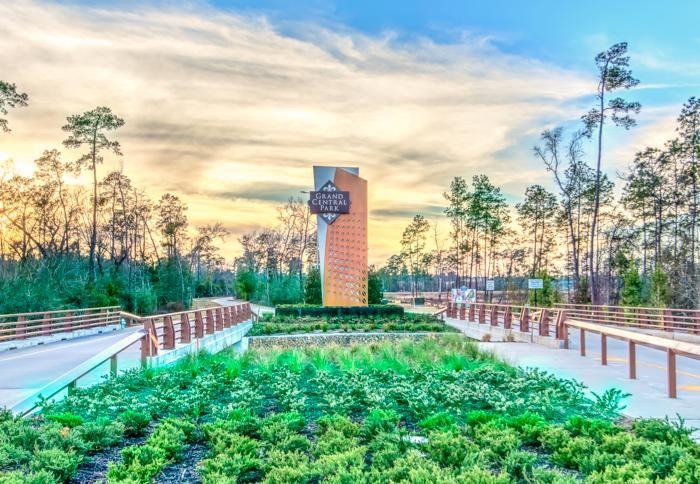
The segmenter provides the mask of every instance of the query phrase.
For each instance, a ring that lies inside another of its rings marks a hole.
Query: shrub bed
[[[455,332],[456,330],[439,319],[432,315],[407,313],[400,316],[374,316],[364,317],[352,316],[328,317],[308,316],[300,317],[266,313],[260,321],[254,324],[248,335],[252,336],[263,335],[339,331],[346,332]]]
[[[0,483],[48,483],[68,481],[82,462],[133,435],[148,435],[143,444],[125,447],[106,475],[93,477],[114,482],[152,482],[163,469],[178,462],[193,447],[207,446],[209,452],[196,467],[203,482],[434,482],[443,483],[578,482],[642,482],[697,483],[700,476],[700,450],[683,426],[656,420],[642,420],[624,426],[616,422],[621,407],[619,391],[589,398],[579,383],[554,377],[544,372],[513,368],[480,351],[465,339],[451,335],[409,342],[337,348],[252,352],[236,357],[226,355],[204,356],[159,370],[134,370],[88,389],[79,389],[64,400],[44,405],[42,416],[21,420],[4,413],[0,417]]]
[[[294,316],[298,317],[309,316],[323,317],[342,316],[403,316],[405,312],[403,306],[384,304],[380,305],[358,306],[348,306],[332,307],[317,305],[311,305],[304,304],[300,305],[278,305],[275,309],[277,315],[282,316]]]

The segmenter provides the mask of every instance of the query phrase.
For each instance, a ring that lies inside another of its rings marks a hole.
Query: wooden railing
[[[185,344],[231,327],[251,319],[255,319],[257,315],[251,311],[250,303],[241,303],[236,305],[186,311],[162,315],[158,315],[142,318],[146,335],[142,341],[141,352],[142,359],[157,355],[160,350],[170,350],[175,348],[178,343]]]
[[[562,331],[562,325],[567,316],[567,310],[558,308],[533,308],[526,306],[520,306],[504,304],[479,302],[471,304],[447,303],[446,317],[508,329],[514,329],[526,333],[533,332],[541,336],[565,340]]]
[[[628,355],[629,379],[637,379],[636,346],[640,345],[666,352],[667,361],[667,388],[669,398],[677,398],[676,356],[683,356],[695,359],[700,359],[700,345],[646,334],[631,330],[612,327],[597,323],[569,319],[564,322],[563,333],[568,337],[568,328],[579,328],[579,348],[581,356],[586,356],[586,332],[598,333],[601,338],[601,364],[606,366],[608,362],[607,349],[607,338],[614,338],[628,342]]]
[[[39,336],[46,336],[58,333],[87,329],[115,324],[119,324],[122,318],[119,306],[63,310],[39,312],[0,315],[0,342],[5,341],[23,339]]]
[[[700,335],[700,310],[675,309],[665,308],[640,307],[607,306],[579,304],[556,304],[557,308],[565,309],[571,318],[594,323],[653,331],[675,332]]]
[[[637,379],[636,346],[640,345],[665,352],[667,359],[667,377],[668,397],[677,398],[676,356],[700,359],[700,344],[676,340],[663,336],[674,332],[699,334],[700,312],[693,310],[675,310],[651,308],[610,307],[561,304],[553,308],[535,308],[490,303],[457,304],[449,303],[445,310],[446,317],[526,332],[534,331],[541,336],[549,336],[563,341],[563,348],[569,348],[569,329],[576,328],[579,332],[579,349],[581,356],[586,356],[586,333],[594,333],[601,336],[601,365],[608,365],[608,337],[628,342],[629,379]]]

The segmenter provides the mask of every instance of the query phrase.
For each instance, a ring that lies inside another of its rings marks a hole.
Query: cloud
[[[488,38],[463,34],[449,44],[390,34],[368,36],[343,28],[332,28],[316,23],[299,24],[283,35],[266,17],[225,12],[206,5],[158,8],[143,6],[93,8],[80,4],[21,1],[0,4],[0,47],[3,53],[3,76],[30,94],[30,107],[12,112],[13,135],[0,138],[1,148],[20,164],[28,164],[45,148],[60,145],[65,116],[106,104],[128,122],[117,136],[123,147],[125,172],[156,198],[166,191],[181,193],[190,206],[189,218],[195,225],[218,219],[231,227],[253,227],[275,221],[274,205],[310,185],[312,164],[356,165],[370,182],[370,259],[379,262],[395,250],[402,228],[413,213],[443,204],[442,194],[453,176],[491,175],[497,184],[507,180],[510,193],[521,193],[537,174],[546,177],[527,148],[521,155],[501,155],[529,136],[534,143],[541,128],[554,120],[576,118],[575,104],[592,89],[589,76],[536,60],[500,52]],[[227,246],[227,257],[236,255],[236,243]]]

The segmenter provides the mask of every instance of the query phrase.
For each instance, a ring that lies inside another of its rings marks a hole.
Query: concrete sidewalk
[[[667,398],[667,391],[665,373],[663,369],[649,366],[642,375],[639,371],[637,380],[629,380],[626,360],[609,362],[607,366],[601,365],[599,355],[591,354],[583,358],[574,350],[554,349],[531,343],[510,343],[506,342],[486,343],[481,342],[477,345],[482,349],[489,351],[515,366],[536,368],[544,370],[563,378],[575,379],[587,386],[589,390],[598,394],[610,388],[617,388],[632,395],[625,402],[627,406],[623,412],[631,417],[664,418],[676,419],[679,415],[692,427],[700,427],[700,393],[689,391],[679,391],[678,398],[674,399]],[[644,364],[638,360],[640,367]]]

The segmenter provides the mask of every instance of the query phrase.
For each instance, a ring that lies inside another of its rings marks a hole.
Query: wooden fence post
[[[224,316],[224,328],[230,328],[232,324],[231,310],[231,306],[226,306],[223,308]]]
[[[549,336],[549,310],[545,308],[546,309],[542,309],[541,314],[539,326],[539,336]]]
[[[603,333],[601,333],[601,364],[603,365],[607,365],[607,335]]]
[[[52,329],[51,326],[51,321],[52,317],[50,313],[44,313],[44,314],[41,327],[42,334],[45,335],[50,334]]]
[[[206,333],[209,334],[213,334],[215,330],[215,325],[213,313],[211,309],[206,309]]]
[[[504,313],[504,328],[507,329],[511,329],[512,327],[512,310],[511,306],[506,306]]]
[[[175,332],[172,317],[166,314],[163,321],[163,349],[175,349]]]
[[[628,346],[628,353],[629,375],[629,379],[636,379],[636,343],[632,341],[629,341]]]
[[[469,306],[469,311],[468,315],[470,323],[471,322],[475,322],[475,304],[477,303],[470,303]]]
[[[677,396],[676,366],[676,355],[674,351],[668,348],[667,353],[667,362],[668,384],[668,394],[669,398],[676,398]]]
[[[478,323],[480,324],[484,324],[485,322],[485,307],[483,303],[479,303],[478,316]]]
[[[246,320],[252,319],[252,309],[250,303],[245,303],[244,306],[244,317],[243,321],[248,321]]]
[[[521,311],[520,322],[520,331],[523,332],[529,332],[530,312],[529,308],[527,307],[523,307]]]
[[[215,318],[216,323],[215,330],[218,331],[222,331],[224,328],[223,316],[221,307],[217,307],[215,310],[216,320]]]
[[[466,308],[466,307],[464,303],[460,303],[459,306],[459,319],[461,320],[465,320],[466,314],[465,316]]]
[[[180,338],[182,343],[191,343],[191,327],[188,314],[183,312],[180,319]]]
[[[158,343],[157,334],[155,330],[155,326],[152,318],[148,318],[144,323],[144,328],[146,333],[141,340],[141,362],[144,366],[148,357],[157,355],[159,350]]]
[[[68,311],[65,315],[65,319],[63,327],[64,330],[70,332],[72,329],[72,319],[73,313]]]
[[[497,305],[493,305],[491,309],[490,320],[491,327],[492,326],[498,326],[498,307]]]
[[[200,312],[199,310],[195,312],[195,338],[200,339],[204,337],[204,324],[201,311]]]
[[[586,346],[585,335],[585,331],[583,328],[579,328],[580,330],[579,342],[580,350],[580,355],[582,356],[586,356]]]
[[[118,354],[114,354],[114,355],[110,357],[110,376],[112,377],[116,377],[118,373]]]
[[[26,337],[27,328],[26,317],[24,316],[19,316],[16,324],[15,331],[16,337],[19,339],[25,339]]]

